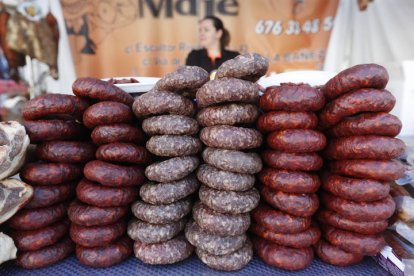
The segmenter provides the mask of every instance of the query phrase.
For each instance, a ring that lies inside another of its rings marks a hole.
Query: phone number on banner
[[[256,25],[255,30],[256,34],[264,34],[262,35],[272,34],[276,36],[283,34],[290,35],[298,35],[302,33],[309,34],[314,34],[319,32],[320,30],[325,31],[331,31],[334,21],[334,16],[327,16],[323,20],[317,19],[307,20],[301,24],[298,20],[288,20],[286,23],[281,20],[259,20]]]

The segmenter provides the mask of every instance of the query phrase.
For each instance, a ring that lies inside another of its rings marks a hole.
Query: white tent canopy
[[[403,129],[400,136],[414,136],[414,81],[409,78],[414,75],[414,32],[412,28],[414,24],[414,0],[375,0],[368,7],[366,11],[360,12],[356,1],[342,0],[338,8],[334,27],[329,44],[324,67],[326,71],[337,72],[353,65],[364,63],[377,63],[386,67],[390,76],[390,81],[387,87],[397,98],[397,104],[392,113],[400,117],[403,123]]]

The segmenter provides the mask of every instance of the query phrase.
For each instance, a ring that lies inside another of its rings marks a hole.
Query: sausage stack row
[[[133,105],[133,111],[138,118],[145,118],[142,123],[143,129],[150,138],[146,145],[147,150],[158,158],[154,163],[146,167],[145,174],[150,181],[142,186],[140,190],[140,199],[133,203],[132,210],[136,218],[129,223],[128,230],[129,236],[135,240],[134,247],[135,256],[144,263],[153,264],[172,264],[188,258],[193,252],[194,248],[185,238],[182,232],[187,221],[187,216],[191,211],[193,201],[192,196],[199,188],[199,183],[193,173],[199,165],[199,159],[197,155],[202,149],[202,145],[197,135],[199,128],[197,121],[192,118],[195,114],[195,106],[191,98],[196,90],[208,80],[208,73],[200,67],[181,67],[176,71],[166,75],[157,82],[153,90],[137,98]]]
[[[138,145],[144,142],[144,134],[135,126],[133,113],[131,108],[133,97],[115,86],[101,80],[89,78],[79,78],[73,84],[73,93],[81,98],[85,98],[95,102],[83,113],[83,125],[92,130],[91,137],[94,144],[99,146],[96,151],[96,159],[87,163],[84,168],[84,177],[79,183],[76,190],[78,200],[74,201],[69,208],[69,217],[72,222],[69,235],[76,244],[76,256],[82,264],[93,267],[108,267],[124,261],[132,252],[132,242],[126,234],[127,226],[126,216],[130,205],[138,195],[138,187],[144,183],[144,169],[142,165],[146,164],[149,156],[145,148]]]
[[[375,255],[381,251],[385,243],[381,234],[388,226],[387,220],[393,213],[395,209],[395,204],[389,193],[390,188],[387,182],[395,180],[403,175],[403,165],[395,159],[404,151],[404,143],[400,140],[392,137],[397,135],[401,129],[401,123],[398,118],[388,113],[395,106],[395,98],[390,92],[384,89],[388,81],[388,75],[384,67],[373,64],[366,64],[352,67],[341,72],[326,83],[322,90],[329,101],[320,114],[320,126],[330,137],[325,153],[326,159],[330,160],[328,170],[322,175],[322,187],[321,200],[324,208],[319,211],[317,218],[323,225],[322,229],[323,239],[316,247],[316,253],[322,260],[331,264],[342,266],[353,264],[362,260],[364,255]]]
[[[207,147],[203,152],[202,156],[206,164],[201,165],[197,173],[197,177],[202,184],[199,193],[200,201],[196,203],[193,209],[193,219],[186,226],[185,233],[187,238],[196,248],[196,253],[203,263],[212,268],[219,270],[237,270],[247,265],[253,256],[252,245],[246,234],[251,221],[249,212],[257,206],[259,199],[259,193],[254,187],[255,179],[254,174],[259,172],[263,166],[258,153],[244,151],[260,147],[262,140],[261,134],[257,130],[247,127],[257,120],[259,113],[257,102],[259,98],[259,92],[258,87],[254,82],[267,71],[268,63],[262,56],[256,54],[240,55],[224,64],[217,70],[216,79],[208,82],[198,90],[196,96],[198,104],[201,109],[197,116],[198,123],[204,127],[200,133],[200,138]]]
[[[326,145],[326,139],[323,133],[316,130],[318,119],[314,112],[322,108],[325,101],[322,91],[305,84],[284,84],[268,87],[260,100],[260,108],[265,112],[260,116],[257,126],[262,133],[267,134],[267,148],[262,154],[263,161],[267,166],[259,175],[260,183],[260,192],[263,200],[260,206],[253,211],[253,221],[250,231],[257,236],[254,241],[255,252],[263,261],[270,265],[288,270],[298,270],[309,266],[313,258],[313,251],[311,246],[319,241],[321,235],[318,226],[313,223],[311,218],[319,206],[319,202],[316,192],[320,185],[319,175],[311,172],[319,171],[324,162],[317,152],[323,150]]]
[[[14,230],[10,233],[19,251],[16,264],[25,268],[37,268],[49,265],[64,259],[74,251],[74,245],[69,236],[69,221],[67,217],[67,209],[69,202],[74,196],[77,182],[82,176],[83,164],[94,158],[95,148],[91,143],[78,141],[86,136],[87,130],[75,120],[81,120],[84,112],[89,106],[88,102],[74,96],[57,94],[48,94],[29,101],[23,108],[24,125],[29,136],[32,144],[37,144],[35,153],[38,161],[26,164],[21,170],[20,175],[21,179],[33,186],[34,194],[31,201],[9,221],[9,226]]]

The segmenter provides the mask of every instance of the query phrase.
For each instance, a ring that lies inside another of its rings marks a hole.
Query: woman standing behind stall
[[[225,49],[228,45],[230,41],[230,35],[227,29],[225,29],[222,21],[218,18],[214,16],[207,16],[199,22],[199,42],[202,49],[196,50],[192,50],[189,54],[186,60],[186,65],[201,67],[210,73],[218,68],[222,63],[239,55],[239,53],[235,51],[230,51]]]

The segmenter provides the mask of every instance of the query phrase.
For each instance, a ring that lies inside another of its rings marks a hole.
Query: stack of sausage
[[[84,112],[89,106],[88,102],[75,96],[56,94],[48,94],[31,100],[23,108],[24,125],[32,143],[39,143],[36,148],[36,156],[40,161],[25,165],[20,172],[20,178],[33,187],[34,191],[33,199],[23,209],[10,219],[9,226],[15,230],[11,234],[19,251],[16,264],[25,268],[38,268],[55,263],[65,258],[73,252],[75,246],[68,236],[69,222],[66,216],[68,201],[74,196],[77,182],[82,176],[82,167],[85,163],[94,158],[95,148],[90,142],[76,141],[86,137],[87,130],[75,120],[81,121]]]
[[[69,208],[69,217],[72,222],[69,235],[76,244],[76,255],[82,264],[94,267],[108,267],[121,262],[132,253],[132,242],[126,234],[127,224],[126,216],[130,204],[138,195],[138,187],[143,184],[145,178],[143,165],[147,162],[149,156],[145,148],[138,145],[144,142],[144,133],[134,125],[134,118],[131,106],[133,102],[133,97],[112,84],[97,79],[87,78],[80,78],[73,83],[73,91],[75,95],[96,102],[83,113],[83,123],[87,128],[92,129],[91,137],[94,144],[99,146],[96,152],[96,159],[87,163],[84,168],[84,177],[79,183],[76,190],[78,201],[73,202]]]
[[[203,263],[212,268],[219,270],[237,270],[247,265],[253,256],[252,245],[246,234],[251,221],[249,212],[257,206],[259,199],[259,193],[254,187],[255,179],[254,174],[259,172],[263,166],[260,157],[257,153],[242,151],[260,147],[262,140],[261,134],[257,130],[247,127],[256,121],[259,115],[257,104],[259,97],[259,87],[254,83],[258,78],[266,73],[268,66],[267,60],[258,54],[246,54],[226,62],[218,69],[215,80],[210,81],[200,88],[196,94],[198,105],[202,108],[197,116],[198,122],[204,127],[200,133],[201,140],[207,146],[202,155],[205,162],[198,170],[197,176],[202,184],[199,193],[200,202],[196,203],[193,209],[193,220],[188,223],[185,231],[187,239],[196,247],[196,253]]]
[[[319,212],[317,218],[323,224],[322,233],[324,238],[316,247],[316,253],[322,260],[331,264],[342,266],[353,264],[361,261],[364,255],[375,255],[382,249],[385,243],[381,234],[388,226],[387,220],[394,212],[395,204],[389,193],[390,188],[388,182],[399,178],[403,173],[403,165],[394,159],[404,151],[404,143],[400,140],[392,137],[397,135],[401,129],[401,123],[398,118],[388,113],[395,106],[395,98],[390,92],[384,89],[388,81],[388,75],[384,67],[373,64],[366,64],[352,67],[341,72],[326,83],[322,90],[329,101],[325,108],[320,112],[320,127],[326,129],[326,133],[331,136],[325,153],[326,158],[332,160],[329,164],[329,170],[322,176],[322,186],[324,191],[321,195],[321,201],[325,208]]]
[[[313,251],[311,246],[319,241],[321,234],[319,228],[312,222],[311,217],[320,205],[316,193],[320,185],[319,176],[311,172],[319,170],[323,164],[323,160],[317,152],[323,150],[326,145],[326,139],[324,134],[316,130],[318,119],[314,112],[320,110],[324,105],[325,99],[321,91],[306,84],[288,84],[277,86],[268,87],[260,100],[260,108],[267,113],[262,114],[258,121],[258,129],[263,133],[268,133],[267,140],[267,145],[270,149],[265,150],[262,155],[263,160],[267,167],[258,175],[261,183],[260,192],[264,202],[253,212],[254,222],[251,227],[251,231],[257,236],[254,241],[255,252],[266,264],[288,270],[298,270],[303,269],[309,265],[313,258]]]
[[[141,199],[133,203],[132,210],[136,218],[129,223],[128,230],[129,236],[135,240],[134,249],[135,256],[144,263],[153,264],[172,264],[188,258],[193,253],[193,248],[185,238],[182,232],[187,221],[186,216],[191,212],[192,204],[191,195],[199,189],[199,183],[193,173],[199,165],[199,160],[196,155],[202,150],[202,144],[196,135],[199,129],[197,121],[192,118],[195,113],[195,105],[190,98],[199,87],[208,81],[208,74],[203,68],[186,66],[166,75],[157,82],[153,90],[137,98],[133,105],[134,114],[139,118],[145,118],[142,124],[143,130],[151,137],[146,144],[148,151],[157,156],[158,160],[146,168],[145,175],[151,181],[143,185],[140,190]]]

